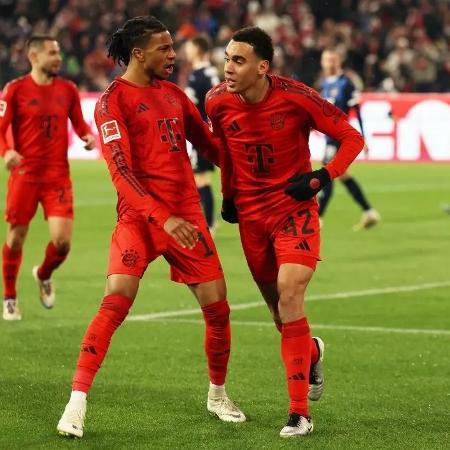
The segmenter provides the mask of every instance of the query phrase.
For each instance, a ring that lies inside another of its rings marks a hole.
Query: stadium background
[[[320,51],[330,45],[337,46],[346,56],[346,67],[363,91],[363,110],[372,164],[356,163],[353,169],[384,218],[380,226],[364,234],[350,231],[359,213],[339,185],[323,229],[323,260],[308,293],[308,313],[314,330],[327,340],[327,393],[312,411],[317,428],[312,438],[300,444],[307,448],[447,448],[449,440],[450,309],[450,217],[441,209],[450,203],[450,70],[450,2],[444,0],[238,1],[63,1],[1,0],[0,5],[0,86],[30,70],[23,49],[29,34],[50,32],[58,37],[63,50],[63,75],[75,81],[82,92],[85,115],[92,124],[92,107],[98,94],[121,70],[106,59],[105,44],[107,36],[131,16],[153,13],[171,28],[178,52],[178,65],[174,80],[183,87],[190,67],[184,62],[182,42],[197,32],[207,33],[214,42],[213,58],[220,70],[224,47],[234,30],[245,25],[258,25],[270,32],[277,47],[274,70],[317,87]],[[245,265],[235,227],[221,222],[216,237],[226,273],[232,310],[234,343],[228,389],[251,419],[244,427],[227,427],[208,418],[204,410],[206,377],[201,346],[202,326],[189,295],[183,287],[168,283],[165,262],[155,263],[144,278],[131,318],[118,333],[92,391],[83,448],[293,448],[299,442],[280,442],[277,434],[285,419],[285,394],[278,353],[279,340]],[[80,339],[102,296],[109,238],[115,219],[115,195],[103,161],[72,161],[76,203],[75,235],[71,257],[55,276],[59,295],[56,308],[50,312],[41,309],[30,273],[47,240],[46,225],[39,213],[31,227],[19,281],[19,289],[24,318],[21,323],[0,323],[0,448],[69,448],[75,443],[59,440],[54,431],[67,397]],[[3,212],[7,173],[0,171],[0,208]],[[314,159],[320,159],[322,148],[320,135],[313,136]],[[84,156],[75,137],[71,144],[71,157]],[[414,161],[418,164],[392,164],[391,161]],[[5,222],[0,223],[0,235],[5,235]]]

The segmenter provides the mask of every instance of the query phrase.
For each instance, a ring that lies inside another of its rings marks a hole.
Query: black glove
[[[331,178],[328,172],[324,167],[318,170],[294,176],[288,179],[289,184],[285,191],[285,193],[298,201],[302,201],[307,200],[313,197],[326,185],[331,182]]]
[[[222,202],[221,215],[224,221],[235,224],[238,223],[238,215],[236,207],[234,203],[234,199],[232,198],[223,198]]]

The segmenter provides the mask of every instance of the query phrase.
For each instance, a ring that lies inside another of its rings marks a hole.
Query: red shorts
[[[28,225],[36,213],[39,203],[42,204],[45,219],[52,216],[73,219],[73,197],[71,179],[65,178],[52,182],[34,182],[26,181],[23,176],[16,174],[12,174],[9,178],[6,205],[5,218],[7,222],[13,225]]]
[[[310,203],[301,204],[293,211],[268,217],[264,220],[246,220],[241,217],[239,219],[240,234],[242,245],[250,270],[255,281],[261,284],[270,284],[276,282],[280,265],[284,263],[293,263],[307,266],[315,270],[317,263],[320,259],[320,229],[317,205],[315,201]]]
[[[108,276],[112,274],[124,274],[142,277],[148,265],[159,256],[163,255],[171,267],[171,280],[187,284],[197,284],[224,278],[223,270],[213,241],[205,219],[199,207],[190,214],[179,215],[198,227],[199,239],[196,245],[192,250],[183,248],[162,229],[136,216],[122,217],[117,224],[112,236],[109,259]]]

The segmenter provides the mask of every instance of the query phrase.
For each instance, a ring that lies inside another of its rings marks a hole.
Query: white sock
[[[216,398],[226,395],[225,390],[225,385],[216,385],[210,382],[209,390],[208,395],[209,397]]]
[[[70,400],[68,401],[73,402],[85,401],[87,397],[87,395],[86,393],[82,391],[77,391],[75,390],[71,392]]]

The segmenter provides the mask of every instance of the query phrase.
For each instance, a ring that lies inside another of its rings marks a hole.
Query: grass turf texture
[[[76,222],[71,256],[55,275],[58,297],[54,310],[44,311],[38,300],[36,286],[31,276],[31,267],[41,261],[48,236],[41,210],[31,225],[18,284],[23,318],[22,322],[0,322],[0,449],[98,448],[211,449],[358,448],[448,448],[450,423],[450,333],[393,332],[388,329],[423,329],[450,330],[450,285],[408,292],[393,292],[308,302],[307,310],[313,332],[326,340],[326,390],[320,402],[310,405],[316,431],[305,439],[283,440],[277,436],[286,419],[287,397],[283,370],[279,354],[279,337],[246,268],[235,227],[221,222],[216,239],[227,278],[231,306],[260,301],[262,306],[232,312],[233,345],[227,388],[229,395],[243,408],[249,419],[245,424],[224,424],[206,414],[207,379],[203,349],[203,331],[199,314],[149,321],[127,321],[118,331],[89,397],[85,436],[81,441],[68,440],[56,435],[56,425],[67,401],[80,340],[102,297],[110,234],[115,221],[115,196],[103,162],[73,162],[72,171],[76,197]],[[440,204],[450,202],[450,165],[400,165],[356,164],[353,170],[384,219],[380,226],[366,232],[352,233],[351,228],[361,214],[339,184],[325,219],[321,262],[309,290],[309,296],[450,281],[449,256],[450,216],[441,211]],[[195,308],[195,302],[186,288],[168,281],[168,266],[162,259],[151,266],[144,277],[131,315]],[[6,173],[0,175],[3,211]],[[0,233],[4,237],[5,224],[1,222]]]

